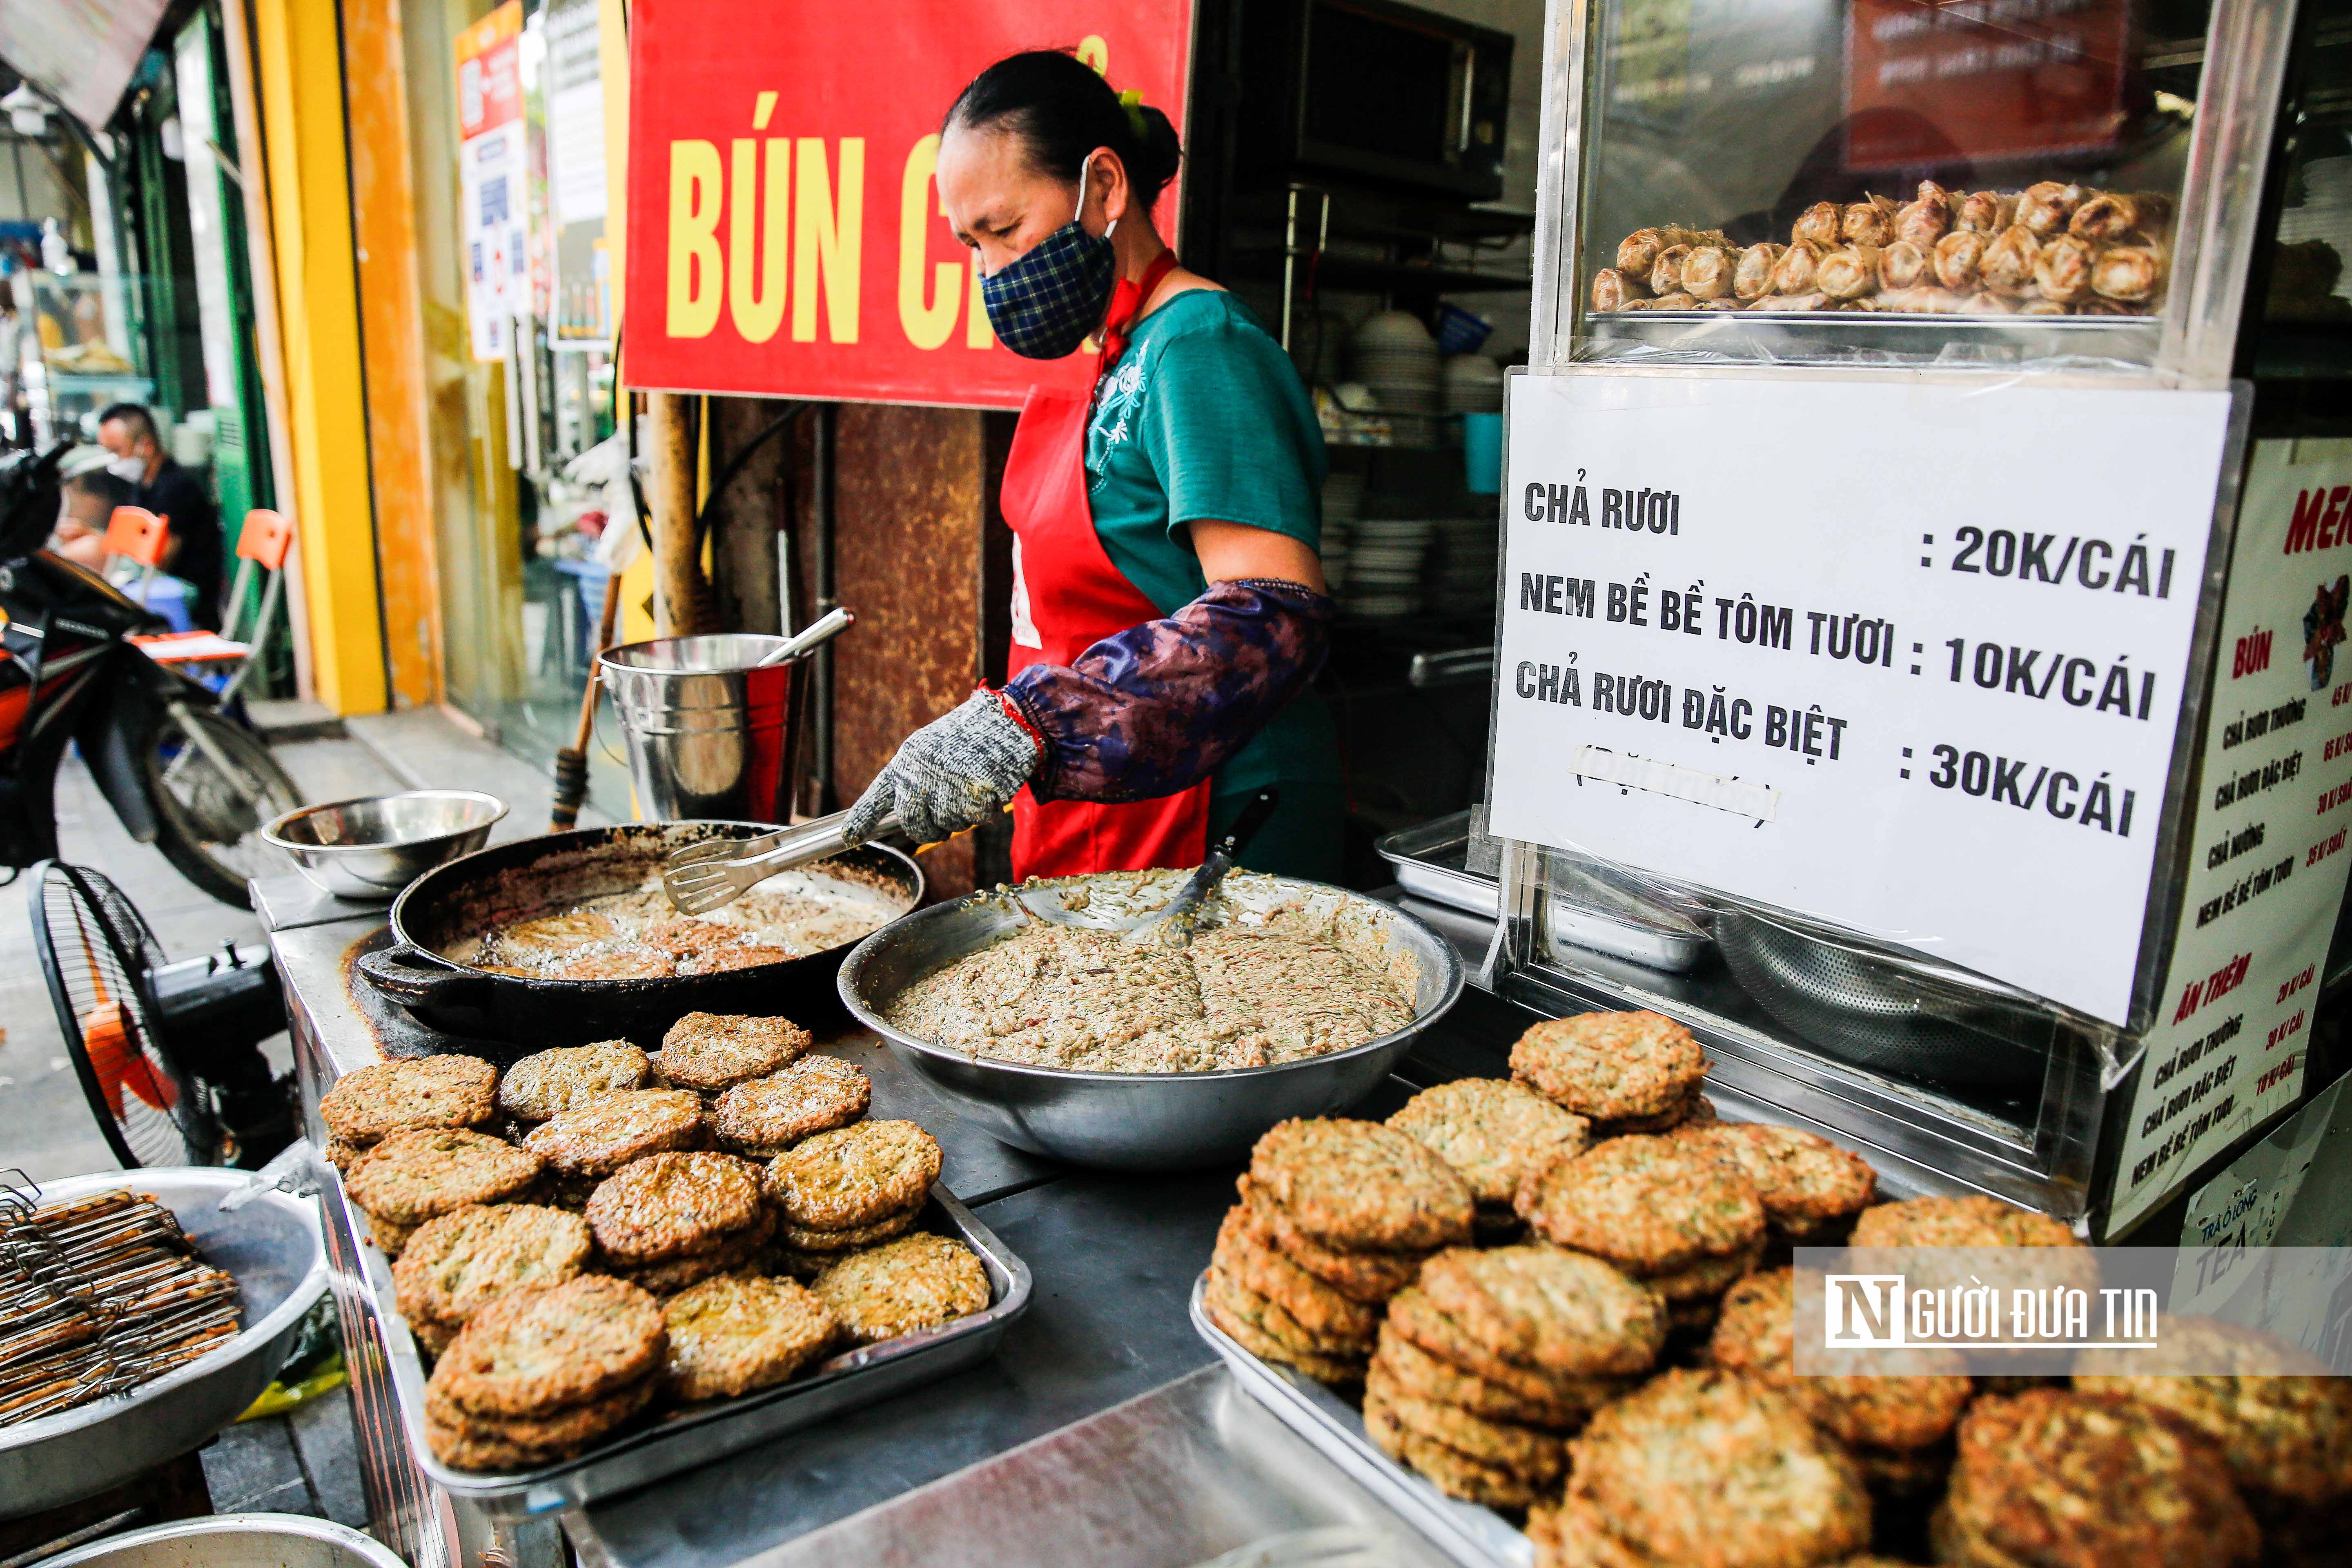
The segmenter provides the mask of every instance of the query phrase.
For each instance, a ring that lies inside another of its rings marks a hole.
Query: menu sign
[[[1854,0],[1848,14],[1847,166],[1854,170],[1894,169],[2056,153],[2113,146],[2121,129],[2132,5],[2124,0]]]
[[[935,178],[940,121],[962,88],[990,63],[1024,49],[1063,48],[1183,127],[1190,64],[1192,0],[898,0],[890,5],[794,6],[785,26],[698,0],[637,0],[631,11],[625,375],[633,387],[1017,408],[1033,384],[1083,391],[1094,374],[1088,352],[1042,364],[999,346],[986,316],[977,270],[943,215]],[[1160,232],[1172,239],[1181,195],[1172,185],[1155,209]]]
[[[2229,394],[1572,373],[1511,381],[1505,566],[1491,813],[1496,834],[1586,852],[1839,924],[1916,949],[2118,1024],[2126,1024],[2230,414]]]
[[[2159,1203],[2202,1163],[2294,1100],[2305,1082],[2311,1016],[2352,856],[2352,649],[2344,647],[2352,567],[2352,440],[2263,441],[2256,446],[2241,505],[2191,840],[2194,852],[2161,1012],[2147,1034],[2110,1206],[2110,1231]]]
[[[460,230],[473,358],[489,363],[505,360],[512,317],[530,309],[526,185],[529,164],[519,57],[522,13],[520,0],[509,0],[459,35],[457,46],[460,132]]]

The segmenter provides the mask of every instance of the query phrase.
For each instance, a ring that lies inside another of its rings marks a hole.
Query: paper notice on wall
[[[461,265],[466,281],[472,353],[477,362],[500,362],[506,357],[511,318],[530,306],[527,240],[529,163],[518,45],[522,18],[520,0],[509,0],[460,34],[457,47],[460,129],[459,161]]]
[[[2164,1200],[2204,1162],[2294,1100],[2304,1082],[2311,1018],[2352,854],[2352,648],[2344,647],[2347,604],[2352,594],[2352,439],[2258,442],[2243,490],[2207,725],[2188,884],[2162,1005],[2137,1078],[2110,1208],[2110,1234]]]
[[[548,103],[551,173],[556,224],[561,227],[604,219],[607,210],[605,131],[597,0],[573,0],[549,7],[546,19]]]
[[[2127,1022],[2230,415],[2229,394],[1599,374],[1514,376],[1510,390],[1507,548],[1491,802],[1496,834],[1582,851],[1896,942],[2116,1023]],[[1585,747],[1621,760],[1595,768]]]

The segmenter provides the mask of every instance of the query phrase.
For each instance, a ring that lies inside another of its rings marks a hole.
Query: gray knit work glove
[[[885,814],[895,808],[904,831],[919,845],[940,841],[996,816],[1036,768],[1043,753],[1039,742],[1008,714],[999,695],[983,689],[907,738],[848,813],[845,837],[852,847],[864,842]]]

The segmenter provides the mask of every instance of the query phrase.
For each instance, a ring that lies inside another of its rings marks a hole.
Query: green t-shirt
[[[1183,525],[1196,520],[1223,521],[1267,529],[1319,549],[1319,497],[1327,465],[1319,422],[1288,357],[1244,304],[1226,291],[1197,289],[1177,296],[1139,322],[1117,367],[1105,377],[1087,433],[1086,464],[1095,530],[1113,564],[1165,616],[1204,593],[1207,581]],[[1311,691],[1290,704],[1215,773],[1212,794],[1221,796],[1281,781],[1337,784],[1342,778],[1335,728],[1328,705]]]

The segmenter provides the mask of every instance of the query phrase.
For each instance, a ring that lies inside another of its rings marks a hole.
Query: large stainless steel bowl
[[[913,982],[1014,931],[1030,918],[1002,895],[983,892],[907,916],[862,941],[843,963],[838,981],[842,999],[856,1019],[885,1038],[895,1055],[971,1119],[1014,1147],[1088,1167],[1135,1172],[1191,1169],[1238,1162],[1266,1130],[1286,1118],[1326,1115],[1355,1103],[1380,1082],[1423,1033],[1454,1004],[1464,984],[1463,965],[1449,941],[1417,918],[1362,895],[1320,883],[1235,872],[1220,896],[1251,903],[1295,899],[1328,900],[1349,919],[1364,921],[1418,967],[1413,1023],[1402,1029],[1349,1049],[1265,1068],[1192,1073],[1115,1073],[1048,1068],[972,1056],[908,1036],[880,1015]]]
[[[384,900],[395,896],[424,872],[481,848],[509,806],[494,795],[466,790],[418,790],[300,807],[271,820],[261,831],[265,841],[292,857],[302,875],[325,892],[357,900]]]
[[[106,1490],[203,1444],[238,1417],[273,1378],[302,1319],[328,1287],[328,1266],[316,1200],[268,1189],[236,1212],[223,1212],[218,1202],[250,1181],[252,1173],[237,1170],[166,1167],[99,1173],[43,1184],[43,1203],[72,1200],[122,1186],[152,1195],[172,1211],[205,1260],[235,1276],[241,1293],[241,1333],[214,1352],[130,1394],[0,1430],[0,1520],[33,1514]]]
[[[214,1516],[160,1525],[116,1535],[42,1561],[42,1568],[406,1568],[398,1554],[358,1531],[320,1519],[277,1513],[247,1513]]]

